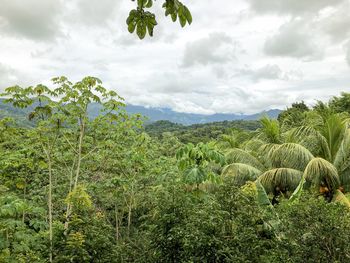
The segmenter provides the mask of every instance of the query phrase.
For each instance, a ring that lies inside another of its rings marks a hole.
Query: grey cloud
[[[253,10],[260,13],[270,13],[291,14],[296,15],[301,14],[310,13],[314,14],[328,6],[335,6],[345,0],[285,0],[248,0]]]
[[[271,65],[269,64],[255,70],[247,69],[243,69],[239,71],[239,73],[245,75],[249,75],[253,80],[257,81],[261,79],[278,79],[282,78],[282,71],[278,65]]]
[[[2,28],[2,32],[9,34],[32,39],[43,40],[51,39],[60,34],[60,27],[59,16],[61,12],[62,4],[61,0],[28,0],[24,1],[20,0],[6,0],[1,2],[0,15],[0,22],[2,19],[2,24],[0,24],[0,28]]]
[[[0,63],[0,92],[3,91],[4,91],[4,89],[12,84],[11,81],[11,79],[14,79],[13,73],[14,75],[14,70],[11,68],[5,65]]]
[[[333,42],[337,42],[342,41],[350,37],[350,15],[349,17],[350,9],[350,2],[346,2],[333,12],[329,15],[321,20],[319,25],[322,31],[323,31],[330,36]]]
[[[217,78],[222,79],[224,79],[228,77],[227,71],[226,71],[224,67],[220,66],[215,66],[214,68],[213,66],[213,71]]]
[[[187,44],[185,50],[183,59],[182,64],[183,67],[189,67],[193,66],[197,64],[204,65],[219,63],[225,63],[231,60],[233,56],[232,53],[233,48],[232,45],[233,41],[231,37],[221,32],[212,33],[207,37],[196,40]]]
[[[115,16],[116,12],[120,5],[120,1],[110,0],[88,0],[90,1],[83,0],[79,0],[75,7],[75,13],[78,15],[74,15],[70,18],[75,20],[74,22],[82,23],[87,26],[104,26],[107,21]]]
[[[32,81],[32,79],[28,76],[17,70],[5,64],[0,63],[0,93],[4,91],[7,87],[15,85],[29,85]]]
[[[303,75],[302,72],[301,72],[297,70],[293,70],[284,72],[278,65],[274,64],[267,64],[267,65],[254,69],[245,68],[243,69],[238,70],[238,72],[236,76],[242,75],[246,75],[256,82],[264,79],[269,80],[292,80],[301,79]]]
[[[346,49],[346,61],[349,66],[350,66],[350,40],[345,47]]]
[[[205,93],[205,91],[208,87],[208,80],[203,78],[204,73],[198,74],[186,72],[165,72],[161,74],[153,74],[145,81],[148,83],[152,83],[152,85],[149,89],[149,91],[157,93],[168,94],[177,94],[200,93]]]
[[[312,38],[313,30],[307,25],[308,21],[304,20],[291,20],[291,21],[281,26],[278,32],[274,35],[268,38],[267,39],[264,45],[264,50],[265,54],[272,56],[291,57],[300,58],[304,58],[308,60],[314,60],[322,58],[322,52],[319,46],[315,42]]]

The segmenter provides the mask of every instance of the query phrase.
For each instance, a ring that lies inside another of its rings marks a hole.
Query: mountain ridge
[[[174,123],[178,123],[184,125],[202,124],[206,123],[226,121],[243,120],[257,120],[263,116],[266,115],[271,118],[276,118],[281,111],[282,110],[277,109],[273,109],[254,114],[234,114],[218,113],[210,115],[191,113],[185,113],[173,111],[172,109],[166,108],[147,107],[136,105],[128,104],[126,107],[126,111],[131,114],[135,114],[137,113],[147,117],[147,122],[154,122],[162,120],[166,120]],[[14,107],[10,104],[6,104],[2,101],[5,99],[0,99],[0,116],[7,116],[18,117],[22,118],[26,116],[29,111],[28,109],[19,109]],[[89,115],[92,117],[96,117],[100,112],[101,108],[99,104],[93,103],[89,109]]]

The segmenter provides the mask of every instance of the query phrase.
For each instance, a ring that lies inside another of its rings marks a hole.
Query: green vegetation
[[[141,39],[144,39],[147,33],[152,37],[153,35],[154,28],[157,24],[156,18],[155,14],[149,11],[154,5],[154,0],[137,0],[137,8],[130,11],[129,15],[126,21],[128,28],[128,32],[133,33],[136,31],[137,36]],[[164,0],[162,7],[165,11],[165,16],[170,16],[173,22],[179,21],[181,27],[184,27],[187,23],[189,26],[192,22],[192,16],[189,10],[181,1],[177,0]]]
[[[145,127],[146,132],[153,137],[160,139],[167,136],[169,132],[170,133],[179,139],[183,143],[191,143],[196,144],[202,142],[208,142],[212,140],[233,132],[237,130],[246,130],[253,131],[261,126],[259,121],[245,121],[241,120],[231,121],[216,122],[201,124],[195,124],[188,126],[183,125],[175,123],[168,121],[163,120],[161,121],[157,121],[153,123],[147,124]]]
[[[238,121],[186,126],[163,121],[145,126],[143,116],[126,114],[123,99],[115,92],[106,90],[98,78],[87,77],[74,84],[64,77],[53,78],[52,88],[42,85],[24,88],[17,86],[6,88],[7,102],[15,106],[21,114],[8,116],[4,107],[0,120],[0,262],[267,262],[350,262],[350,203],[347,197],[350,190],[350,139],[349,116],[350,94],[345,93],[325,103],[320,102],[313,108],[308,108],[303,102],[294,104],[275,120],[264,117],[259,121]],[[88,108],[91,103],[100,104],[101,112],[97,118],[89,118]],[[16,125],[22,113],[28,114],[28,127]]]

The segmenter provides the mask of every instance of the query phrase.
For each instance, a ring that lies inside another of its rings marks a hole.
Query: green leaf
[[[260,182],[258,181],[255,182],[255,183],[257,191],[257,200],[259,204],[259,205],[266,206],[272,206],[272,205],[268,197],[264,188]]]
[[[147,25],[148,32],[151,37],[153,36],[153,29],[154,27],[152,23],[148,22]]]
[[[138,8],[142,8],[144,4],[144,0],[137,0],[138,6]]]
[[[135,31],[136,23],[133,22],[129,24],[128,26],[128,30],[131,34],[132,33]]]
[[[186,24],[186,17],[183,15],[179,15],[179,18],[181,26],[184,27]]]
[[[326,160],[321,158],[314,158],[314,159],[310,161],[306,168],[304,172],[305,179],[310,182],[311,182],[313,186],[318,187],[327,187],[330,191],[338,188],[340,184],[339,176],[336,167],[332,164]]]
[[[235,184],[239,186],[245,185],[244,184],[248,181],[255,181],[259,175],[261,175],[262,172],[254,167],[251,166],[246,164],[240,163],[236,163],[225,166],[221,174],[224,177],[232,177]]]
[[[334,203],[335,202],[338,202],[348,207],[349,209],[350,207],[350,202],[346,196],[339,190],[337,189],[333,198]]]
[[[187,20],[188,24],[191,24],[192,22],[192,16],[189,10],[185,5],[184,8],[184,14]]]
[[[294,169],[288,168],[278,168],[276,169],[272,169],[268,171],[267,171],[258,178],[258,180],[262,185],[266,191],[268,193],[283,192],[283,193],[291,191],[294,191],[297,187],[298,186],[303,174],[302,172]]]
[[[140,39],[143,39],[145,37],[146,33],[146,27],[143,21],[139,21],[137,24],[137,34]]]
[[[148,8],[152,7],[153,3],[153,0],[148,0],[145,6],[147,8]]]
[[[176,22],[177,18],[177,14],[175,12],[171,14],[172,21],[175,22]]]
[[[289,201],[293,202],[299,200],[300,197],[302,193],[304,184],[305,184],[305,180],[306,181],[304,176],[303,176],[298,186],[294,191],[290,198],[289,197]]]

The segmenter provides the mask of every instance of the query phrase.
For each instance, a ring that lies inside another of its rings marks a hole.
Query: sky
[[[295,102],[303,100],[311,106],[318,100],[326,100],[344,91],[350,92],[350,0],[234,0],[183,0],[184,4],[190,9],[193,17],[193,24],[184,28],[163,15],[162,0],[157,0],[153,8],[159,22],[154,31],[154,37],[141,40],[127,31],[126,18],[136,2],[125,0],[0,0],[0,91],[9,86],[17,84],[24,86],[42,83],[50,85],[50,78],[64,75],[72,81],[78,81],[85,76],[95,76],[102,80],[106,88],[117,91],[128,103],[150,107],[166,107],[181,112],[208,114],[219,113],[243,113],[248,114],[275,108],[283,109]]]

